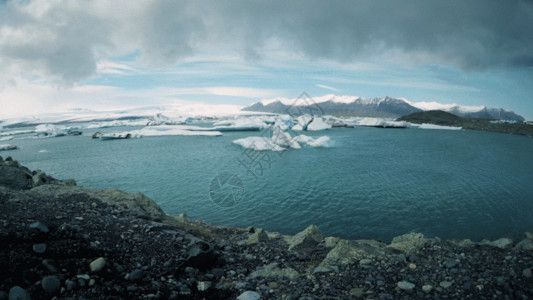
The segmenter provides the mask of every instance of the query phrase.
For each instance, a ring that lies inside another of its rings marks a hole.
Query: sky
[[[143,1],[108,0],[82,1],[44,0],[0,0],[0,119],[69,110],[107,110],[146,106],[189,105],[194,103],[248,105],[258,100],[279,97],[294,98],[306,91],[311,97],[329,94],[357,96],[368,98],[388,96],[407,99],[412,102],[456,103],[461,105],[499,107],[514,111],[533,121],[533,0],[477,0],[415,1],[411,0],[289,1],[274,0],[264,1]]]

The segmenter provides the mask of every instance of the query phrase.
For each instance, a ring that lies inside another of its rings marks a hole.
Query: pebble
[[[37,222],[31,223],[29,226],[30,228],[39,230],[40,231],[44,233],[48,233],[49,231],[48,227],[42,223],[38,221]]]
[[[446,289],[452,286],[453,283],[449,281],[441,281],[439,285],[443,288]]]
[[[245,291],[245,292],[238,296],[237,299],[238,300],[256,300],[260,299],[260,295],[257,292],[253,291]]]
[[[372,260],[371,259],[367,259],[365,258],[366,259],[361,259],[359,262],[360,265],[367,265],[372,263]]]
[[[522,273],[524,277],[528,278],[532,278],[533,276],[532,272],[530,268],[527,268],[523,270]]]
[[[90,280],[90,276],[87,274],[80,274],[76,276],[78,279],[89,280]]]
[[[409,264],[409,269],[414,270],[417,268],[416,264],[412,263]]]
[[[431,285],[430,285],[426,284],[428,285],[423,285],[422,287],[422,291],[425,293],[429,293],[433,290],[433,286]]]
[[[365,291],[365,289],[363,288],[352,288],[350,291],[350,295],[355,297],[357,298],[362,297]]]
[[[129,273],[128,279],[131,281],[136,281],[141,279],[143,275],[143,274],[142,270],[138,269],[136,269]]]
[[[96,259],[89,264],[89,269],[90,267],[91,272],[97,272],[101,271],[104,267],[106,263],[105,259],[102,257],[100,257]]]
[[[22,288],[19,286],[15,286],[11,288],[9,292],[9,300],[29,300],[31,299],[27,291]]]
[[[47,276],[42,279],[41,283],[42,289],[48,293],[53,294],[54,294],[58,292],[61,286],[60,279],[56,276]]]
[[[197,287],[198,291],[207,291],[212,285],[212,283],[208,281],[200,281],[197,283]]]
[[[47,248],[47,245],[44,243],[36,243],[38,244],[33,244],[32,248],[35,253],[41,254],[45,252]]]
[[[403,289],[401,290],[411,291],[415,286],[415,284],[405,281],[401,281],[397,283],[398,288]]]
[[[45,266],[48,271],[52,273],[56,273],[57,271],[57,269],[55,261],[51,259],[44,259],[42,262],[43,266]]]

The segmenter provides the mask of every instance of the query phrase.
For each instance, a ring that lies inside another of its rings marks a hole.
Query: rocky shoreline
[[[437,238],[427,238],[416,232],[394,238],[390,244],[375,240],[345,240],[333,237],[324,237],[317,226],[310,226],[292,237],[251,227],[247,228],[216,227],[201,221],[188,219],[185,215],[168,216],[149,198],[141,194],[129,194],[115,189],[93,190],[77,186],[73,180],[57,180],[40,171],[31,171],[10,158],[0,158],[0,299],[236,299],[466,299],[490,298],[505,299],[527,299],[533,297],[533,234],[527,232],[524,239],[516,243],[506,238],[493,241],[473,242],[469,240],[444,241]]]

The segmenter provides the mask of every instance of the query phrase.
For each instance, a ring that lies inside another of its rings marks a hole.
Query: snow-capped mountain
[[[431,110],[442,110],[456,115],[461,117],[503,120],[510,120],[520,122],[524,121],[523,117],[511,111],[500,108],[489,108],[485,106],[463,106],[456,104],[443,104],[436,102],[410,102],[408,99],[387,97],[381,98],[365,98],[349,96],[326,95],[321,97],[311,98],[307,97],[293,98],[281,98],[267,99],[256,102],[242,109],[245,111],[253,111],[299,115],[304,114],[347,115],[370,117],[384,117],[395,118],[407,115],[416,112]]]

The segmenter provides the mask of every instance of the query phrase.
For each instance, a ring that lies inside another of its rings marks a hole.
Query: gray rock
[[[447,281],[441,281],[439,285],[443,288],[445,289],[450,288],[453,284],[453,282]]]
[[[360,265],[368,265],[372,263],[372,260],[371,259],[363,258],[365,259],[361,259],[359,262]]]
[[[52,294],[59,292],[61,285],[59,278],[56,276],[47,276],[42,279],[41,284],[42,287],[45,292]]]
[[[312,225],[308,227],[303,231],[298,233],[290,239],[289,248],[290,251],[296,251],[304,253],[308,253],[313,251],[316,246],[322,241],[323,235],[316,225]]]
[[[27,291],[19,286],[15,286],[10,289],[8,299],[11,300],[29,300],[31,299],[30,296]]]
[[[33,187],[32,180],[32,175],[30,171],[19,167],[18,164],[2,164],[0,167],[0,186],[5,186],[12,189],[19,190],[29,189]]]
[[[402,290],[410,291],[414,289],[415,286],[416,285],[407,281],[401,281],[397,283],[397,287],[401,289]]]
[[[252,278],[253,277],[264,277],[268,278],[273,277],[284,277],[292,280],[297,278],[299,277],[299,273],[295,270],[291,268],[285,268],[281,269],[278,267],[278,263],[271,263],[271,264],[261,267],[260,267],[255,271],[251,273]]]
[[[390,245],[386,246],[390,249],[396,250],[401,252],[408,256],[413,254],[424,245],[426,240],[423,234],[419,233],[411,233],[403,235],[393,238],[393,239]]]
[[[337,237],[326,237],[324,240],[324,244],[326,248],[334,248],[341,239]]]
[[[340,240],[337,244],[327,255],[321,264],[321,266],[346,265],[360,261],[361,259],[379,257],[384,256],[388,252],[386,249],[384,244],[380,242],[372,240],[362,240],[356,241]]]
[[[259,294],[257,292],[253,291],[245,291],[245,292],[238,296],[237,299],[238,300],[257,300],[261,298]]]
[[[329,267],[321,266],[317,266],[319,267],[314,268],[312,273],[314,274],[319,273],[328,273],[332,271],[333,270]]]
[[[422,291],[425,293],[429,293],[433,290],[433,286],[428,284],[422,286]]]
[[[39,243],[37,244],[33,244],[32,248],[35,253],[41,254],[45,252],[47,248],[47,245],[44,243]]]
[[[509,238],[500,238],[500,239],[490,242],[490,245],[496,247],[503,249],[508,249],[512,248],[513,244],[513,240]]]
[[[525,232],[525,236],[527,240],[528,239],[533,240],[533,232]]]
[[[192,244],[188,248],[188,256],[185,261],[184,264],[185,267],[188,266],[200,269],[206,269],[212,267],[215,263],[218,257],[215,253],[212,246],[208,243],[200,240]]]
[[[36,229],[44,233],[48,233],[49,231],[48,227],[42,223],[38,221],[33,223],[32,223],[28,226],[32,229]]]
[[[531,239],[526,238],[518,243],[517,244],[514,249],[519,250],[524,250],[529,251],[533,250],[533,240]]]
[[[99,257],[90,263],[89,266],[91,272],[99,272],[104,268],[106,264],[106,260],[102,257]]]
[[[254,245],[259,243],[260,242],[267,242],[269,239],[268,234],[262,229],[256,229],[254,233],[249,236],[246,242],[247,245]]]
[[[197,287],[198,291],[202,291],[200,292],[207,291],[212,285],[212,283],[208,281],[200,281],[197,283]]]
[[[136,269],[129,273],[128,280],[133,281],[137,281],[141,279],[142,279],[143,274],[142,270],[138,269]]]
[[[527,268],[523,270],[522,273],[524,277],[528,278],[528,279],[533,277],[532,270],[529,268]]]

